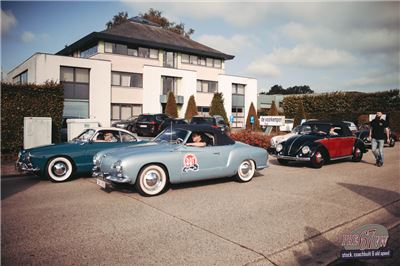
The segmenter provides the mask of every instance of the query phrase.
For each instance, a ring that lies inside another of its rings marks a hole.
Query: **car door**
[[[221,155],[219,149],[213,146],[208,147],[204,147],[182,146],[180,150],[181,167],[181,181],[185,182],[205,179],[214,178],[218,175],[217,169],[218,171]]]

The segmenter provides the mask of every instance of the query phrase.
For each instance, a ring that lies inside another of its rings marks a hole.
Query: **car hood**
[[[150,153],[155,151],[159,152],[160,151],[168,151],[178,147],[178,145],[176,144],[164,143],[152,142],[148,142],[142,144],[126,146],[125,147],[109,149],[104,150],[96,154],[96,157],[100,157],[106,155],[107,157],[111,156],[120,159],[126,158],[126,157],[138,154],[141,155],[141,154]]]
[[[42,153],[50,153],[53,151],[64,150],[62,151],[70,149],[74,147],[88,144],[88,142],[76,141],[71,141],[69,142],[61,143],[46,145],[36,147],[24,150],[26,151],[24,152],[30,152],[31,154]]]
[[[307,144],[310,143],[317,141],[317,140],[325,138],[325,135],[321,134],[307,134],[305,135],[297,135],[293,136],[286,140],[287,141],[283,143],[283,150],[285,155],[291,156],[295,156],[302,147]]]

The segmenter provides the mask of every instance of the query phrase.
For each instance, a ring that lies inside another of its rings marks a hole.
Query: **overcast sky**
[[[162,11],[164,16],[173,21],[185,23],[186,27],[195,29],[193,39],[225,53],[235,55],[234,59],[226,62],[226,73],[257,78],[259,91],[266,91],[275,84],[281,85],[285,88],[297,85],[308,85],[316,92],[347,90],[366,91],[376,91],[400,88],[400,2],[289,2],[285,3],[275,2],[182,2],[178,3],[162,2],[153,3],[123,1],[119,2],[1,2],[1,68],[6,73],[36,52],[55,53],[89,33],[103,30],[107,21],[120,11],[127,11],[130,17],[146,12],[151,7]]]

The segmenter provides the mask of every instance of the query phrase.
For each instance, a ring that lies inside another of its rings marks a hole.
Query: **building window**
[[[193,55],[190,55],[190,64],[192,64],[197,65],[198,61],[198,57]]]
[[[218,91],[218,83],[215,81],[197,80],[197,92],[214,93]]]
[[[177,66],[177,54],[173,52],[166,52],[168,51],[164,52],[164,58],[163,62],[164,67],[176,68]]]
[[[206,58],[199,57],[198,60],[198,65],[206,66]]]
[[[206,106],[208,107],[203,106],[199,106],[197,107],[198,113],[199,115],[204,116],[208,116],[209,114],[210,107]]]
[[[90,72],[89,69],[84,68],[66,67],[60,67],[60,80],[64,90],[64,107],[63,116],[72,116],[85,118],[89,116],[89,76]]]
[[[199,65],[204,66],[218,68],[222,68],[222,60],[220,59],[207,58],[195,56],[196,55],[181,54],[181,62],[187,64]]]
[[[241,84],[237,84],[233,83],[232,86],[232,94],[244,95],[245,87],[245,85]]]
[[[113,53],[113,44],[111,43],[105,42],[105,52],[108,53]]]
[[[83,58],[87,58],[95,54],[97,54],[98,50],[97,44],[96,46],[90,48],[80,52],[80,57]]]
[[[158,50],[156,49],[151,49],[142,47],[136,48],[138,47],[131,47],[127,45],[123,44],[120,44],[105,42],[105,53],[111,53],[125,55],[132,56],[136,56],[145,58],[158,59],[159,55],[158,54]]]
[[[162,81],[162,94],[164,95],[168,95],[169,91],[172,91],[176,97],[177,94],[178,78],[176,77],[163,76],[161,77]]]
[[[181,54],[181,62],[184,63],[190,63],[190,62],[189,58],[191,57],[187,54]]]
[[[245,86],[246,85],[233,83],[232,86],[232,114],[234,118],[233,127],[237,127],[240,128],[244,127],[245,115],[244,111],[245,101],[244,95],[245,93]]]
[[[150,49],[150,58],[153,59],[158,59],[159,57],[159,51],[155,49]]]
[[[139,116],[142,112],[142,105],[134,104],[113,104],[115,103],[111,104],[111,120],[125,120],[133,116]]]
[[[132,73],[118,72],[114,72],[113,70],[112,75],[112,85],[115,86],[131,87],[142,88],[143,86],[143,75],[139,73]]]
[[[18,75],[13,78],[13,83],[16,84],[27,84],[28,82],[28,70],[25,71]]]

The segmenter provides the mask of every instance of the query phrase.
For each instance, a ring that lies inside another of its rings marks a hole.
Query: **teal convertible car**
[[[137,140],[129,131],[116,128],[91,128],[84,131],[76,138],[69,142],[59,144],[55,144],[37,147],[20,151],[18,155],[18,159],[16,163],[16,168],[21,171],[30,172],[47,176],[52,182],[61,182],[66,181],[72,177],[75,173],[80,173],[91,172],[93,165],[93,156],[98,152],[105,149],[128,146],[140,144],[146,142]]]
[[[233,176],[240,182],[247,182],[252,179],[256,171],[267,167],[268,155],[265,149],[251,146],[240,142],[236,142],[220,131],[210,126],[196,125],[178,125],[168,128],[161,133],[151,142],[130,148],[123,148],[116,150],[107,150],[100,152],[94,156],[93,161],[94,166],[93,176],[98,177],[97,184],[103,188],[107,188],[115,183],[123,183],[135,185],[138,192],[145,196],[153,196],[161,193],[169,183],[179,183]],[[198,142],[199,135],[202,141]]]

